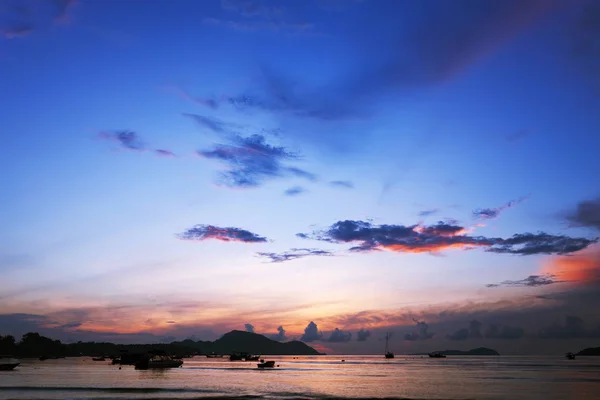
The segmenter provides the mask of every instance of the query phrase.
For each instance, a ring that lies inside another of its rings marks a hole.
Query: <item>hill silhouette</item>
[[[300,341],[280,342],[273,340],[259,334],[235,330],[227,333],[215,341],[194,341],[189,339],[170,343],[121,345],[105,342],[81,342],[64,344],[57,340],[53,340],[33,332],[25,334],[20,342],[16,342],[15,338],[11,336],[0,336],[0,354],[10,354],[20,357],[36,357],[45,356],[49,357],[68,356],[98,356],[102,355],[109,356],[117,356],[124,352],[135,354],[146,353],[151,350],[161,350],[173,355],[182,356],[198,354],[209,354],[213,353],[226,355],[237,352],[245,352],[254,354],[273,355],[317,355],[322,354],[313,348]]]
[[[466,351],[456,350],[451,350],[437,351],[434,353],[440,353],[443,355],[469,355],[476,356],[474,355],[487,356],[495,356],[500,355],[496,350],[484,347],[480,347]],[[429,353],[418,353],[413,355],[426,355]]]
[[[600,347],[596,347],[594,348],[587,348],[580,351],[575,355],[577,356],[600,356]]]

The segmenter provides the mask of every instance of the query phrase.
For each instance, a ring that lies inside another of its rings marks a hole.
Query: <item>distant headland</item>
[[[600,347],[596,347],[594,348],[587,348],[582,350],[575,354],[577,356],[600,356]]]
[[[0,336],[0,354],[10,354],[21,358],[34,357],[63,357],[86,356],[117,356],[124,351],[131,353],[145,353],[151,350],[161,350],[173,355],[182,356],[217,354],[225,355],[242,352],[265,355],[322,355],[318,351],[302,342],[298,341],[280,342],[270,339],[262,335],[243,331],[234,330],[213,341],[194,341],[190,339],[168,343],[123,345],[104,342],[80,342],[64,344],[59,341],[42,336],[34,332],[25,334],[20,342],[16,342],[15,338],[11,336]]]
[[[438,353],[442,355],[458,355],[481,356],[496,356],[501,355],[497,351],[489,348],[481,347],[466,351],[456,350],[447,350],[432,352],[434,353]],[[426,355],[430,353],[416,353],[411,355]]]

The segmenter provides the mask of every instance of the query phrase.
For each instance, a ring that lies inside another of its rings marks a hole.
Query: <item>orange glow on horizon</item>
[[[600,280],[600,244],[570,255],[553,257],[543,266],[542,273],[546,274],[555,275],[558,279],[574,282],[585,283]]]

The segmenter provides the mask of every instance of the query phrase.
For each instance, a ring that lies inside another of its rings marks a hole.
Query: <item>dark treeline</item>
[[[21,358],[38,357],[113,356],[118,356],[124,352],[136,354],[148,352],[152,350],[162,350],[169,354],[182,357],[200,354],[230,354],[236,352],[247,352],[266,355],[315,355],[319,354],[316,350],[301,342],[297,341],[282,343],[269,339],[262,335],[239,331],[232,331],[215,341],[194,341],[189,339],[177,342],[158,344],[138,344],[126,345],[103,342],[80,342],[64,344],[59,341],[42,336],[38,333],[33,332],[25,334],[19,342],[12,336],[0,336],[0,355],[10,355]]]

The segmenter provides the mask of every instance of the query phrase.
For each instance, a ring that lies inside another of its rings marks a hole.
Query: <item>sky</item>
[[[600,180],[600,7],[592,1],[530,0],[447,1],[369,0],[203,0],[19,0],[0,3],[0,134],[2,138],[0,216],[0,334],[21,335],[32,330],[63,341],[104,340],[121,343],[152,343],[186,339],[213,340],[233,329],[253,331],[281,341],[299,340],[328,353],[382,354],[384,333],[391,332],[390,348],[398,353],[491,347],[504,354],[553,354],[598,345],[600,338]]]

